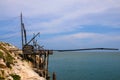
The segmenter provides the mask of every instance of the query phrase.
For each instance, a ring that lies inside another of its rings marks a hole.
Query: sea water
[[[50,73],[55,72],[56,74],[56,76],[57,80],[120,80],[120,52],[54,52],[54,54],[50,56],[49,65],[49,69]]]

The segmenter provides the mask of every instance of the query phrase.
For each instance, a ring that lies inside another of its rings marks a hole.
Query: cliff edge
[[[10,49],[18,50],[18,48],[8,43],[0,42],[0,80],[46,80],[42,77],[41,77],[35,72],[34,71],[32,68],[31,63],[26,61],[21,58],[19,54],[23,53],[20,51],[13,51]]]

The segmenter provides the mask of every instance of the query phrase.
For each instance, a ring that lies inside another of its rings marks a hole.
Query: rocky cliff
[[[18,49],[14,46],[13,46],[10,44],[2,42],[0,42],[0,80],[45,80],[44,78],[39,76],[39,75],[32,70],[31,63],[26,61],[21,58],[19,54],[21,54],[21,51],[12,51],[12,49],[16,50]]]

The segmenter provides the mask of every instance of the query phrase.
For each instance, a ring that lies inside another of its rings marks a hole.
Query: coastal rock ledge
[[[8,43],[0,42],[0,80],[47,80],[44,78],[39,76],[32,68],[32,63],[29,62],[22,59],[23,58],[19,55],[23,53],[20,51],[15,51],[19,49],[18,48]],[[13,48],[13,52],[12,50]]]

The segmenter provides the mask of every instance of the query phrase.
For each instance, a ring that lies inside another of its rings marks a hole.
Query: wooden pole
[[[20,17],[21,25],[21,33],[22,45],[22,50],[24,45],[23,36],[23,23],[22,16],[22,12]]]
[[[53,74],[53,80],[56,80],[56,75],[54,71]]]

